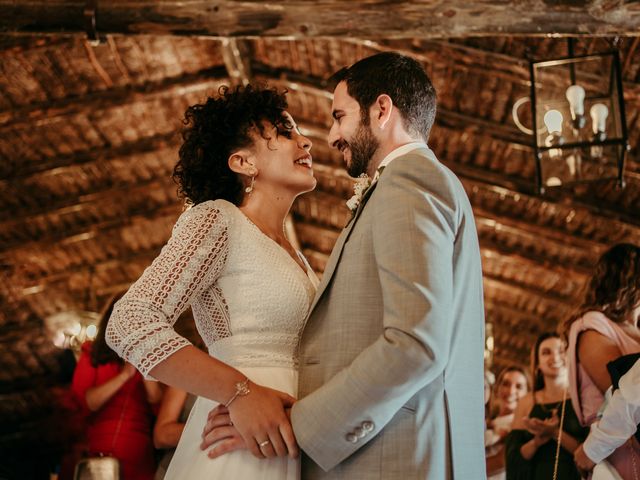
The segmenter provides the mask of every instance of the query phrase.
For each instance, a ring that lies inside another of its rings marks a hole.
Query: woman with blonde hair
[[[504,441],[512,426],[515,410],[519,401],[529,390],[529,379],[525,369],[512,364],[501,371],[496,382],[490,402],[490,415],[485,436],[487,475],[489,480],[502,480],[506,478],[505,469],[505,448]]]

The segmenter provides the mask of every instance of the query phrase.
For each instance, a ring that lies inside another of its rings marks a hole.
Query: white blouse
[[[191,306],[197,329],[211,355],[233,366],[295,366],[298,339],[315,292],[313,273],[306,263],[307,272],[278,244],[259,230],[236,206],[224,200],[215,200],[199,204],[184,212],[175,224],[171,237],[159,255],[115,306],[106,331],[106,342],[121,356],[135,366],[148,378],[150,369],[190,342],[173,330],[174,322],[187,307]]]

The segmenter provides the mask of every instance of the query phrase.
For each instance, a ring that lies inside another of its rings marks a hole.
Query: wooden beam
[[[558,240],[555,235],[551,236],[545,235],[545,229],[537,227],[528,223],[515,221],[492,215],[491,212],[485,212],[475,207],[474,216],[481,246],[493,249],[504,254],[516,254],[545,267],[558,265],[583,275],[590,275],[598,255],[604,250],[605,245],[599,245],[595,248],[588,248],[584,246],[575,245],[568,234],[565,241]]]
[[[500,216],[519,220],[518,211],[512,208],[506,215],[493,210],[496,204],[506,205],[519,203],[523,206],[519,210],[528,204],[536,203],[538,216],[549,216],[549,211],[557,210],[553,215],[564,219],[563,223],[554,225],[558,228],[548,229],[549,232],[558,231],[560,238],[564,237],[569,240],[579,241],[583,240],[595,246],[601,246],[609,244],[613,241],[628,241],[632,243],[640,243],[640,219],[627,218],[626,213],[623,220],[620,216],[593,207],[570,201],[564,202],[549,200],[514,190],[494,185],[482,178],[470,177],[459,171],[454,166],[452,170],[459,176],[471,200],[474,210],[480,208],[485,216]],[[571,219],[578,213],[587,216],[592,223],[589,229],[576,229],[571,223]],[[481,189],[482,193],[479,199],[475,199],[475,195]],[[616,234],[616,238],[611,237],[612,232]],[[491,202],[488,197],[493,197]]]
[[[140,181],[134,184],[122,184],[98,191],[79,197],[52,205],[50,210],[44,210],[40,213],[21,216],[16,219],[10,217],[6,220],[0,222],[0,230],[18,232],[11,240],[4,242],[0,241],[0,258],[4,252],[22,248],[25,243],[26,239],[19,234],[25,232],[31,235],[30,240],[34,236],[32,224],[54,223],[56,217],[69,215],[69,213],[78,214],[88,209],[95,208],[101,205],[111,205],[134,194],[142,194],[149,193],[150,198],[154,192],[163,191],[176,187],[168,177],[164,178],[153,177],[147,180]],[[64,234],[73,237],[86,230],[86,224],[73,228],[66,228]]]
[[[569,268],[563,268],[556,265],[544,265],[517,254],[511,254],[485,246],[481,246],[481,254],[484,274],[495,275],[510,281],[518,282],[536,294],[543,292],[551,298],[573,305],[580,295],[582,286],[587,279],[585,275],[581,275]],[[524,282],[516,279],[520,277],[525,277]]]
[[[105,0],[100,2],[97,14],[97,29],[100,34],[110,33],[232,36],[283,36],[297,38],[316,36],[411,38],[432,38],[495,35],[637,35],[640,30],[640,7],[634,1],[603,2],[596,0],[545,2],[530,0],[499,2],[484,0],[469,2],[465,0],[380,1],[375,3],[335,0],[316,3],[287,0],[276,2],[243,2],[221,0],[213,4],[206,1]],[[0,0],[0,32],[13,34],[36,33],[84,33],[83,0],[32,0],[28,1]]]
[[[139,219],[155,219],[163,217],[170,217],[177,218],[182,207],[176,200],[175,204],[165,205],[157,208],[149,207],[139,211],[132,211],[127,218],[121,218],[111,219],[91,225],[88,229],[85,224],[78,227],[78,228],[50,233],[42,238],[29,242],[23,242],[17,245],[13,245],[0,251],[0,258],[8,263],[11,259],[11,256],[17,251],[40,249],[44,250],[51,249],[52,245],[59,243],[67,244],[88,241],[108,232],[119,230],[134,223]]]
[[[146,83],[138,85],[127,85],[84,95],[80,98],[68,97],[0,112],[0,128],[33,127],[47,124],[60,117],[81,114],[91,114],[98,110],[135,103],[141,101],[149,101],[154,99],[175,98],[193,91],[198,91],[209,88],[215,89],[224,82],[228,82],[226,69],[222,66],[217,66],[197,72],[177,77],[170,77],[158,82]]]
[[[498,324],[498,326],[508,329],[510,334],[512,334],[514,329],[518,327],[518,332],[525,331],[531,333],[538,330],[538,327],[543,319],[536,315],[533,315],[524,310],[516,308],[510,305],[502,303],[492,298],[485,298],[485,309],[489,312],[496,311],[502,313],[501,317],[508,319],[507,324]],[[494,324],[494,331],[496,325],[495,321],[489,318]],[[524,320],[524,325],[522,324],[522,320]]]
[[[128,157],[161,150],[168,148],[177,148],[179,139],[176,131],[168,134],[162,134],[141,138],[133,142],[128,142],[118,146],[109,146],[55,157],[39,162],[30,162],[18,170],[14,171],[0,179],[0,186],[16,186],[16,182],[22,182],[36,175],[53,172],[53,170],[84,165],[91,163],[98,163],[122,157]],[[10,216],[15,216],[15,211],[0,213],[0,219]]]
[[[483,281],[485,297],[492,300],[512,307],[516,309],[524,311],[533,316],[537,316],[546,320],[549,324],[553,324],[554,328],[567,318],[573,310],[571,306],[547,297],[544,295],[532,295],[529,290],[518,285],[494,277],[483,275]]]
[[[129,265],[133,263],[141,263],[145,265],[142,268],[149,265],[160,252],[162,245],[158,245],[150,248],[135,252],[128,253],[123,255],[96,262],[86,262],[67,269],[63,272],[54,273],[40,278],[29,284],[29,286],[23,289],[23,299],[44,294],[53,286],[67,282],[69,278],[75,275],[86,277],[92,272],[98,272],[121,265]],[[120,290],[120,285],[107,287],[96,287],[96,293],[100,295],[104,294],[113,293]]]
[[[237,85],[248,85],[252,76],[249,58],[250,53],[248,44],[246,40],[231,37],[222,39],[222,54],[227,72],[232,84]]]

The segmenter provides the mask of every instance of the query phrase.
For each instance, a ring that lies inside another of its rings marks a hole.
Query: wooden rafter
[[[250,82],[252,75],[249,57],[249,50],[248,43],[244,40],[231,37],[222,39],[222,53],[228,75],[233,84],[247,85]]]
[[[637,35],[640,30],[640,10],[635,2],[627,1],[618,2],[613,6],[597,1],[543,3],[532,0],[501,2],[482,0],[471,2],[460,0],[437,0],[375,3],[340,0],[318,3],[289,1],[271,2],[249,2],[219,1],[213,7],[209,2],[167,0],[160,2],[150,0],[110,1],[101,1],[96,29],[101,33],[141,33],[228,36],[284,36],[298,38],[314,36],[339,36],[373,38],[384,36],[388,38],[427,38],[517,34],[522,35],[544,35],[548,33],[570,35]],[[82,12],[84,2],[77,0],[32,0],[28,2],[1,0],[0,5],[0,31],[15,34],[30,32],[57,33],[84,32],[85,27]]]
[[[150,101],[155,99],[174,98],[190,91],[198,91],[209,88],[215,89],[227,79],[227,72],[224,66],[217,66],[194,73],[172,78],[166,78],[161,81],[136,85],[127,85],[106,90],[87,94],[80,99],[69,97],[0,112],[0,128],[17,128],[25,126],[33,127],[53,122],[56,118],[80,114],[89,114],[98,110],[124,105],[128,105],[140,101]]]

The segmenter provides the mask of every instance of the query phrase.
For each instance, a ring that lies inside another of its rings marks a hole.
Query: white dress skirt
[[[209,413],[218,403],[201,397],[196,400],[164,480],[208,480],[225,479],[300,480],[300,460],[287,457],[278,457],[266,459],[257,459],[248,450],[234,451],[214,459],[209,458],[206,451],[201,450],[202,434]],[[298,375],[296,370],[284,367],[245,367],[240,369],[252,382],[282,391],[294,396],[296,395]]]
[[[172,329],[174,322],[187,307],[191,306],[196,326],[211,356],[240,370],[255,383],[285,392],[295,397],[297,392],[296,352],[300,334],[315,294],[317,279],[302,256],[304,269],[281,246],[264,234],[234,205],[223,199],[199,204],[184,212],[175,225],[171,238],[160,254],[116,305],[107,332],[111,347],[146,375],[157,363],[189,343]],[[171,480],[245,480],[296,480],[300,478],[300,461],[287,458],[256,459],[249,451],[235,451],[213,460],[199,447],[209,411],[218,403],[204,398],[197,398],[165,477]]]

